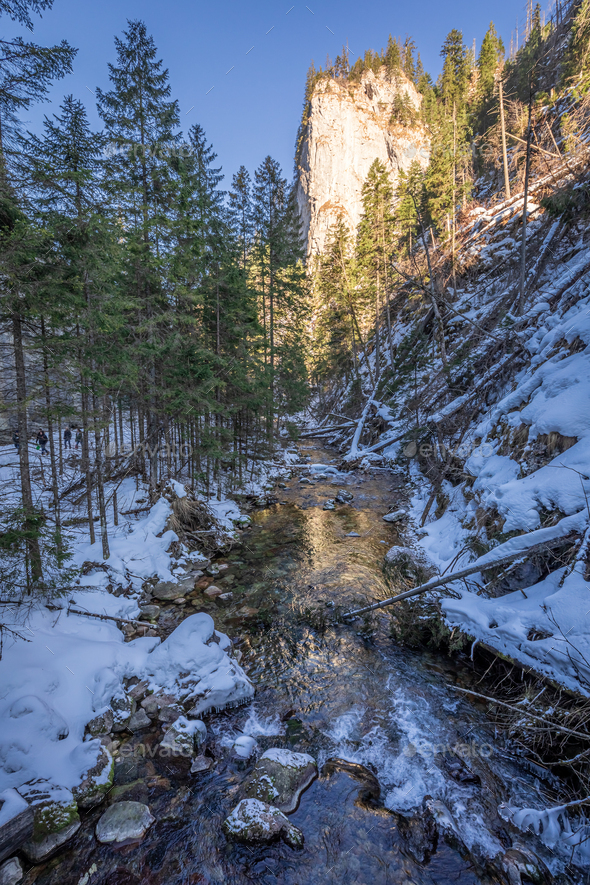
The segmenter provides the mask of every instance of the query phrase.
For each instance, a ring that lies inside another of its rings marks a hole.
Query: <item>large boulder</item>
[[[194,705],[187,715],[196,718],[212,710],[219,710],[246,702],[254,695],[254,688],[243,670],[228,654],[232,646],[230,638],[215,631],[213,619],[207,613],[197,613],[188,617],[159,645],[147,655],[146,670],[152,686],[171,694],[185,703],[192,701]]]
[[[247,843],[270,842],[282,837],[286,844],[294,848],[299,848],[303,846],[304,838],[303,833],[288,821],[287,817],[277,808],[254,798],[242,799],[221,826],[226,836]]]
[[[99,842],[107,844],[115,843],[119,844],[135,842],[141,840],[155,819],[151,814],[149,807],[140,802],[130,801],[122,801],[111,805],[100,818],[96,827],[96,837]]]
[[[297,808],[300,796],[318,775],[316,762],[310,755],[279,748],[270,748],[259,759],[252,773],[243,786],[245,795],[273,805],[281,811],[287,813],[293,812]]]
[[[88,770],[81,783],[72,789],[72,793],[79,809],[87,810],[94,807],[102,802],[113,784],[114,770],[114,761],[107,748],[97,742],[99,753],[96,764]]]
[[[37,779],[19,787],[17,792],[27,801],[33,812],[33,836],[22,844],[21,849],[29,860],[34,863],[40,863],[54,854],[59,848],[73,837],[80,827],[77,804],[71,791],[43,779]]]

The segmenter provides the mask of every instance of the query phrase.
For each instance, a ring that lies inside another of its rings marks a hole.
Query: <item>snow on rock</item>
[[[152,688],[177,695],[184,701],[195,701],[191,715],[199,716],[206,712],[243,703],[254,695],[254,687],[240,666],[228,656],[227,649],[231,647],[231,642],[227,636],[215,631],[213,619],[206,613],[197,613],[186,618],[167,639],[146,657],[144,671],[149,677]]]
[[[315,463],[310,465],[309,469],[311,474],[324,474],[337,476],[340,475],[338,470],[332,466],[319,463]]]
[[[245,734],[239,736],[234,742],[232,746],[235,754],[241,758],[248,759],[255,754],[258,748],[258,744],[254,738]]]
[[[287,817],[277,808],[253,798],[248,798],[241,801],[223,823],[223,829],[227,837],[246,842],[270,842],[281,836],[286,844],[294,848],[302,847],[304,839],[301,831],[290,823]]]
[[[0,737],[0,790],[15,787],[36,778],[44,778],[69,789],[76,787],[97,764],[100,748],[99,740],[83,741],[87,722],[110,710],[112,697],[121,697],[123,677],[134,675],[149,679],[153,690],[160,689],[195,703],[195,715],[244,702],[253,696],[255,690],[244,672],[226,653],[232,644],[226,635],[215,632],[212,617],[203,613],[190,616],[160,645],[157,638],[139,638],[127,643],[114,623],[61,613],[56,620],[55,613],[43,609],[33,613],[28,623],[30,642],[18,642],[6,648],[0,668],[4,690],[0,710],[3,725]]]

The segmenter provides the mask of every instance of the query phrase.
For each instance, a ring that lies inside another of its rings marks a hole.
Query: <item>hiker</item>
[[[38,448],[40,447],[42,456],[47,454],[46,448],[48,441],[48,437],[42,429],[39,429],[38,433],[36,437],[36,443]]]
[[[13,443],[15,447],[17,453],[19,453],[20,449],[20,441],[19,434],[17,430],[16,429],[13,433],[12,438]]]
[[[75,449],[78,449],[79,446],[82,442],[82,432],[79,427],[78,429],[77,427],[75,438]]]
[[[71,449],[71,440],[72,432],[70,427],[67,427],[64,431],[64,449]]]

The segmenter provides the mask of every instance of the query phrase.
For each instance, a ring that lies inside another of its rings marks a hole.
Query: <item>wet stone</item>
[[[291,824],[286,816],[277,808],[256,799],[248,798],[241,801],[223,823],[222,828],[227,837],[248,843],[267,843],[282,838],[289,847],[298,848],[303,846],[304,839],[303,834],[299,829]]]
[[[297,753],[281,748],[269,748],[259,759],[252,773],[244,785],[245,795],[271,804],[283,812],[290,813],[296,809],[301,795],[317,776],[317,766],[315,760],[307,754]]]
[[[424,864],[428,862],[437,849],[438,841],[438,830],[435,819],[429,808],[425,807],[419,812],[411,816],[398,815],[398,830],[405,850],[417,863]]]
[[[98,841],[105,844],[114,843],[124,843],[140,841],[154,821],[148,806],[142,803],[131,801],[123,801],[114,804],[101,816],[96,827],[96,836]]]
[[[190,774],[195,774],[202,773],[208,771],[213,767],[214,763],[213,759],[209,757],[202,755],[198,755],[193,761],[190,770]]]

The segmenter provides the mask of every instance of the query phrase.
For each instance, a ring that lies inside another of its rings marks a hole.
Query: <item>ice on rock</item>
[[[147,656],[146,670],[154,690],[159,689],[180,697],[185,701],[194,699],[195,705],[190,712],[190,716],[199,716],[213,709],[219,709],[244,703],[254,695],[254,687],[240,666],[228,656],[226,651],[232,644],[227,636],[215,631],[213,619],[207,613],[197,613],[186,618],[162,644],[158,646]]]

